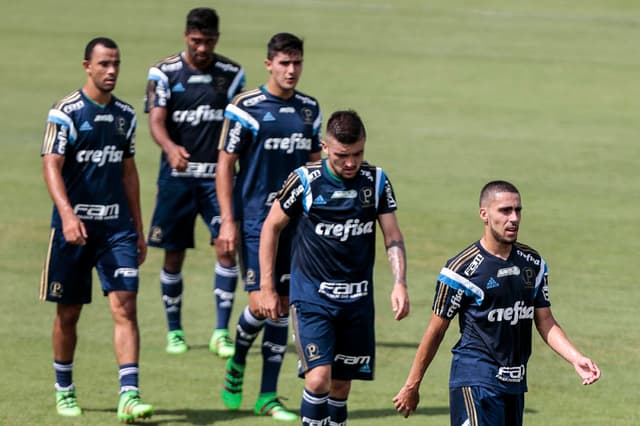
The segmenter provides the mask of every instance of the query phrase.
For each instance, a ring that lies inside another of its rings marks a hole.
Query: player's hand
[[[577,373],[582,379],[582,383],[585,385],[589,385],[595,383],[601,376],[601,372],[595,362],[590,359],[583,356],[579,356],[574,362],[573,365]]]
[[[272,288],[265,288],[260,288],[260,310],[262,315],[267,318],[277,321],[280,316],[282,316],[279,297],[276,291]],[[268,282],[267,280],[262,282]]]
[[[394,313],[394,320],[400,320],[404,318],[409,314],[410,310],[410,306],[407,288],[405,284],[399,283],[395,283],[391,295],[391,301],[392,309]]]
[[[400,412],[406,419],[413,411],[414,413],[420,400],[419,388],[410,388],[404,385],[398,393],[392,400],[394,404],[396,411]]]
[[[137,245],[138,259],[138,265],[142,265],[144,262],[146,258],[147,250],[147,245],[144,236],[140,233],[139,233],[136,245]]]
[[[63,234],[65,239],[68,243],[82,246],[86,244],[86,239],[88,238],[88,234],[85,225],[75,214],[71,214],[62,218],[63,226]]]
[[[215,244],[220,244],[220,250],[224,253],[230,254],[234,255],[236,248],[236,244],[237,232],[236,223],[232,220],[222,220],[220,227],[219,234]]]
[[[181,172],[186,170],[188,165],[190,155],[186,149],[182,146],[174,144],[171,148],[167,150],[166,155],[170,166],[177,171]]]

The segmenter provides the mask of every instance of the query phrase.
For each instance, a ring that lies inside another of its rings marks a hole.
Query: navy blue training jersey
[[[132,226],[128,204],[123,185],[123,159],[134,156],[135,150],[134,144],[136,123],[136,116],[133,107],[113,96],[108,105],[98,105],[83,94],[82,90],[76,90],[53,105],[48,114],[41,154],[58,154],[65,157],[62,175],[69,200],[73,207],[75,214],[89,226],[99,224],[112,229],[125,229]],[[61,228],[62,223],[58,212],[54,205],[51,227]]]
[[[236,216],[258,235],[265,219],[278,191],[291,171],[309,161],[309,155],[321,149],[319,135],[322,119],[318,102],[313,98],[296,91],[292,97],[286,100],[272,95],[263,87],[239,94],[225,109],[225,120],[220,141],[220,149],[239,156],[239,168],[234,191],[234,204]]]
[[[450,320],[458,313],[461,337],[452,350],[453,354],[450,382],[450,388],[465,386],[484,386],[508,393],[526,393],[526,369],[532,346],[532,328],[535,308],[550,307],[548,292],[548,272],[546,263],[535,250],[521,243],[515,243],[509,257],[505,260],[488,253],[478,240],[446,263],[439,274],[433,306],[434,314]]]
[[[244,69],[238,64],[223,56],[215,54],[212,64],[204,71],[191,68],[185,60],[184,52],[179,55],[172,55],[150,68],[145,99],[145,112],[149,112],[153,107],[167,108],[166,128],[173,142],[186,148],[190,155],[188,169],[182,173],[171,169],[163,151],[161,158],[159,178],[165,178],[169,176],[179,177],[214,178],[218,152],[217,146],[224,115],[224,109],[232,98],[243,90],[245,79]]]
[[[363,162],[359,172],[353,179],[343,180],[330,173],[325,159],[296,169],[288,178],[277,199],[285,213],[292,218],[299,218],[293,243],[290,294],[291,302],[302,301],[324,305],[328,302],[337,304],[354,303],[373,303],[373,270],[375,258],[375,243],[376,223],[379,215],[396,211],[396,201],[391,184],[382,169]]]

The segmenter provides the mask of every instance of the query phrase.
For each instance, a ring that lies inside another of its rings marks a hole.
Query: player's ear
[[[328,154],[328,145],[326,141],[325,140],[321,140],[321,145],[323,153]]]
[[[485,225],[488,224],[488,213],[486,208],[484,207],[480,207],[479,211],[479,215],[481,219]]]

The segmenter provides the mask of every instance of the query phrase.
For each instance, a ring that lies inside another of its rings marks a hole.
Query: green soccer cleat
[[[221,358],[229,358],[233,356],[235,352],[235,348],[229,336],[229,333],[227,329],[215,329],[209,343],[209,347],[210,351],[217,355]]]
[[[75,389],[71,388],[73,389],[62,391],[56,391],[56,409],[58,414],[62,416],[69,417],[74,417],[82,415],[82,411],[78,404],[77,399],[75,392]]]
[[[143,403],[140,398],[139,392],[134,390],[135,391],[128,391],[121,394],[118,407],[117,416],[120,421],[124,423],[132,423],[137,419],[150,418],[153,413],[153,409],[152,405]]]
[[[227,409],[232,410],[238,410],[242,401],[242,391],[245,366],[234,363],[230,357],[226,363],[225,380],[221,394],[222,400]]]
[[[274,420],[291,422],[299,419],[297,414],[287,410],[282,404],[275,393],[266,393],[259,395],[254,408],[254,413],[263,416],[271,416]]]
[[[184,332],[181,330],[174,330],[168,332],[167,337],[167,343],[166,352],[170,354],[180,354],[184,353],[188,351],[188,347],[185,340]]]

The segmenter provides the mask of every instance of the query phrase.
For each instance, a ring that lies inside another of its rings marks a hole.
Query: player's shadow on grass
[[[237,420],[257,417],[252,410],[246,410],[230,411],[222,409],[176,409],[170,410],[158,409],[155,410],[152,418],[141,421],[147,426],[169,424],[212,425],[219,421],[224,421]],[[349,411],[349,419],[356,419],[379,418],[385,417],[402,419],[401,415],[393,410],[393,408],[381,408],[379,409],[355,409]],[[428,416],[441,415],[445,415],[449,412],[448,407],[420,407],[411,416],[422,415]],[[82,409],[86,412],[113,412],[115,415],[115,410],[111,409]]]
[[[253,418],[257,417],[252,410],[245,410],[231,411],[223,409],[174,409],[168,410],[159,408],[155,410],[151,418],[138,421],[137,423],[147,426],[171,424],[208,425],[212,425],[219,421],[228,421],[236,419]],[[83,408],[83,412],[107,412],[116,414],[114,409],[101,409]]]

